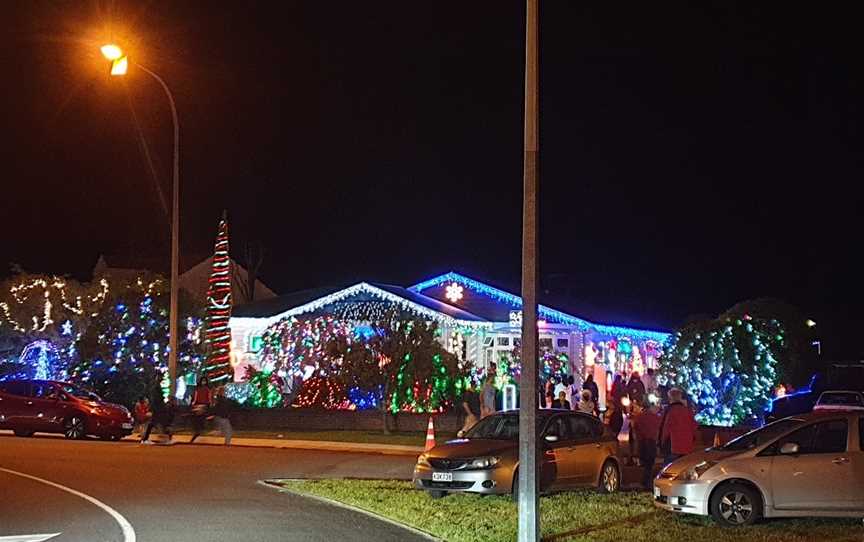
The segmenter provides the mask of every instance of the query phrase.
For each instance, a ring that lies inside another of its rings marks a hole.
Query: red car
[[[133,428],[132,418],[128,410],[122,406],[104,402],[95,394],[73,384],[53,381],[32,380],[0,381],[0,428],[13,430],[16,436],[28,437],[37,432],[50,433],[62,433],[68,439],[81,439],[88,435],[94,435],[106,440],[118,440],[132,432]]]

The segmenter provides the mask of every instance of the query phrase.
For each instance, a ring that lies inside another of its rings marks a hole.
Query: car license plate
[[[453,474],[448,472],[432,472],[432,482],[453,482]]]
[[[123,429],[132,429],[133,425],[130,423],[123,423],[122,426]]]
[[[655,498],[659,498],[661,495],[660,489],[659,488],[655,486],[653,490],[654,492],[654,496]]]

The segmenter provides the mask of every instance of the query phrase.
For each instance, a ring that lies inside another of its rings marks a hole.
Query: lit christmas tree
[[[229,325],[232,304],[231,297],[231,265],[229,251],[227,213],[223,213],[223,217],[219,223],[207,296],[207,308],[205,339],[208,349],[208,354],[205,366],[205,373],[211,385],[223,384],[231,381],[233,372],[230,361],[230,353],[231,333]]]
[[[690,324],[677,332],[669,340],[666,351],[660,359],[660,372],[670,380],[671,384],[682,389],[697,411],[696,418],[702,424],[731,426],[759,416],[767,407],[778,383],[777,373],[778,361],[785,353],[785,333],[782,325],[775,319],[755,318],[745,315],[740,318],[726,318]]]

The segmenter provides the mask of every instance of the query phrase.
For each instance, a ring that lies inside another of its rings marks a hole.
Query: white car
[[[805,415],[782,419],[739,437],[724,446],[690,454],[670,464],[660,472],[654,483],[654,501],[656,507],[675,512],[711,516],[718,522],[727,526],[749,525],[762,518],[815,516],[864,518],[864,413],[856,411],[816,411]]]
[[[842,411],[855,410],[864,411],[864,394],[858,391],[826,391],[821,394],[814,407],[813,411]]]

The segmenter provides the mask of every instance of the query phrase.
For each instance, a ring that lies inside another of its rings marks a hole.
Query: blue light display
[[[595,331],[602,334],[616,337],[624,335],[641,340],[651,340],[663,343],[671,334],[663,332],[592,323],[588,321],[542,305],[538,305],[538,316],[548,322],[573,326],[582,331]],[[420,293],[429,288],[439,286],[443,284],[455,282],[494,300],[503,302],[515,308],[522,309],[522,298],[482,283],[454,272],[449,272],[410,287],[409,290]]]

